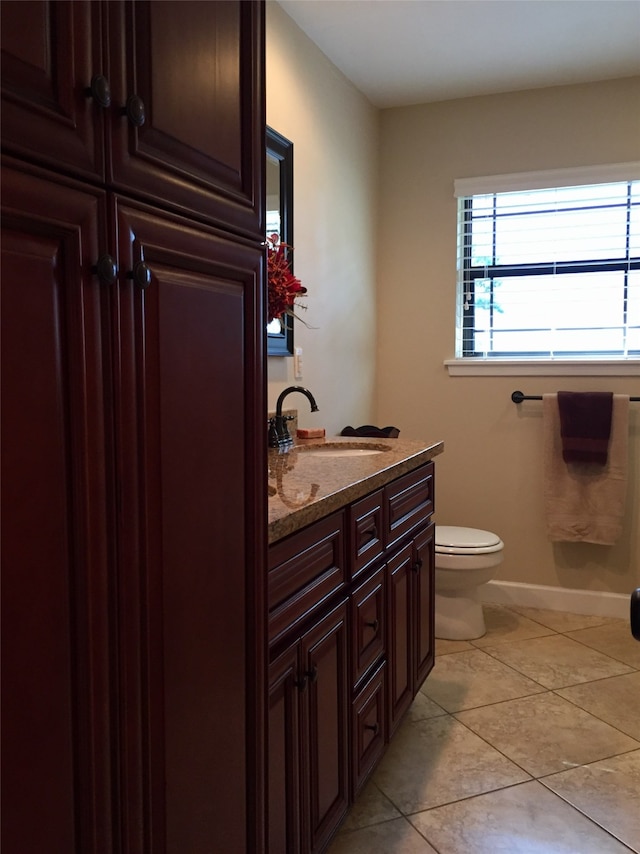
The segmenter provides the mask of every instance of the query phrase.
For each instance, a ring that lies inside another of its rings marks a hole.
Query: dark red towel
[[[603,465],[607,463],[612,414],[613,392],[589,392],[581,393],[560,391],[558,395],[558,401],[561,429],[563,456],[564,462],[587,462]]]

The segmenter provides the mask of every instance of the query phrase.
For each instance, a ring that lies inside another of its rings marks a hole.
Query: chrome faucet
[[[276,448],[285,449],[293,445],[293,440],[288,430],[287,421],[292,420],[293,416],[283,416],[282,411],[283,404],[285,397],[294,392],[298,392],[304,394],[310,402],[312,412],[320,410],[311,392],[306,388],[299,386],[290,386],[283,390],[277,399],[276,410],[276,414],[274,418],[269,419],[269,430],[268,443],[270,448]]]

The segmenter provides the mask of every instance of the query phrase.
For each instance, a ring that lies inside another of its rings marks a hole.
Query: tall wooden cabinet
[[[2,507],[3,851],[151,854],[263,850],[263,822],[265,491],[262,194],[264,153],[263,8],[261,2],[76,2],[2,3]]]

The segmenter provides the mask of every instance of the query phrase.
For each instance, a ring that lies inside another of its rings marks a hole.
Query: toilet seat
[[[455,526],[436,526],[435,537],[435,554],[445,554],[468,555],[487,554],[500,551],[504,548],[504,543],[495,533],[480,529]]]

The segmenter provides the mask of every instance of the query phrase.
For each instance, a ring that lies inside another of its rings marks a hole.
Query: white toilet
[[[503,560],[504,543],[496,534],[489,531],[464,527],[436,525],[435,538],[435,636],[440,639],[469,640],[482,637],[486,631],[482,607],[478,594],[478,587],[493,578],[496,568]]]

